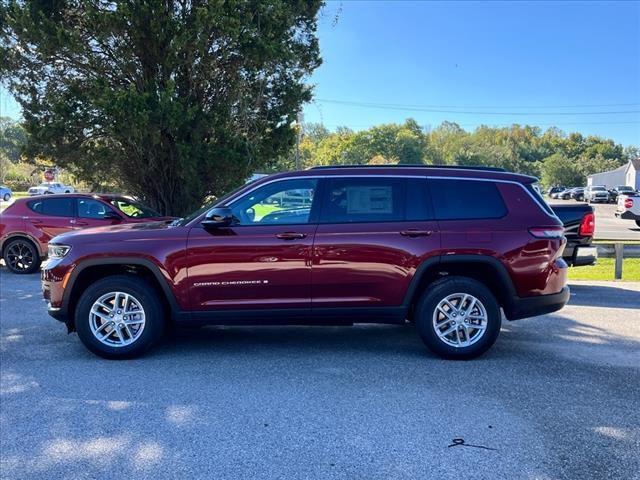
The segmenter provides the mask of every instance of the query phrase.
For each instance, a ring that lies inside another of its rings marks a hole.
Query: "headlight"
[[[70,250],[71,248],[70,246],[62,245],[54,245],[50,244],[48,247],[48,257],[51,258],[61,258],[65,256]]]

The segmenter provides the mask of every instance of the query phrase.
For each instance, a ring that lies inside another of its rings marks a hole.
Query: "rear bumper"
[[[559,293],[529,297],[514,297],[509,308],[505,309],[505,314],[509,320],[514,320],[546,314],[559,310],[565,306],[570,297],[570,289],[566,285]]]
[[[574,251],[572,261],[572,266],[583,266],[592,265],[596,263],[597,257],[597,247],[593,246],[577,246]]]

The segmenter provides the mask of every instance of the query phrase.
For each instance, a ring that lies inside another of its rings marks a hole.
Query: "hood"
[[[166,221],[148,221],[139,223],[135,222],[108,226],[88,228],[69,232],[54,237],[50,243],[69,244],[78,242],[99,243],[149,239],[161,237],[167,232],[179,228]]]

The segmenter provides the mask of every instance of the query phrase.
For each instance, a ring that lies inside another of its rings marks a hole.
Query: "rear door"
[[[437,224],[434,220],[425,177],[414,177],[349,176],[325,178],[321,190],[323,194],[322,210],[314,244],[313,281],[313,311],[327,307],[380,307],[401,305],[411,280],[420,263],[430,257],[438,255],[440,246]]]
[[[40,232],[39,238],[43,243],[47,243],[53,237],[74,229],[75,225],[75,199],[71,197],[61,197],[53,198],[42,197],[27,202],[27,206],[30,211],[25,220],[26,225]]]

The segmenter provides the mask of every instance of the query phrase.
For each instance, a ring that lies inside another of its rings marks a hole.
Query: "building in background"
[[[609,189],[622,185],[631,186],[637,190],[640,189],[640,158],[632,159],[625,165],[613,170],[594,174],[587,176],[587,182],[588,186],[597,185],[602,185]]]

